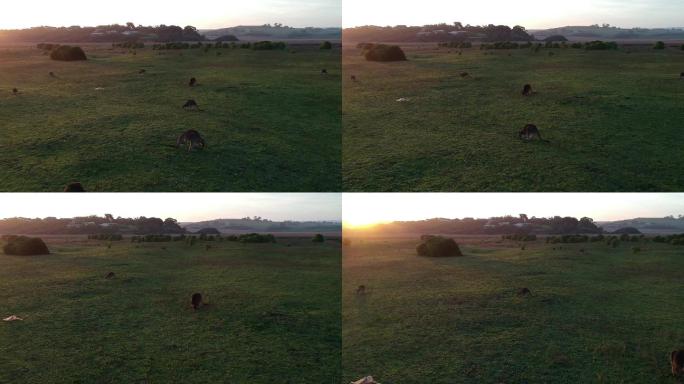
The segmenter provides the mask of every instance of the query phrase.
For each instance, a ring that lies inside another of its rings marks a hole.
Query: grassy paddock
[[[229,242],[200,242],[192,246],[182,243],[155,243],[133,244],[127,241],[112,243],[70,237],[46,239],[53,255],[30,257],[0,255],[0,314],[4,317],[15,314],[26,319],[20,322],[0,322],[0,383],[168,383],[172,382],[195,383],[219,382],[242,383],[337,383],[340,375],[340,242],[312,243],[309,238],[281,239],[275,244],[244,244]],[[209,305],[196,312],[190,307],[190,295],[200,291]],[[103,278],[110,270],[117,276],[110,280]]]
[[[203,49],[155,51],[149,48],[133,51],[114,49],[109,45],[83,45],[90,60],[83,62],[54,62],[32,45],[0,47],[0,109],[3,138],[0,142],[0,163],[12,165],[0,168],[1,191],[60,191],[69,181],[80,180],[88,191],[332,191],[340,189],[341,121],[340,49],[320,50],[317,45],[291,47],[293,51],[256,51],[241,49],[212,49],[205,53]],[[197,129],[207,140],[207,150],[188,153],[168,146],[175,145],[177,136],[188,129]],[[181,107],[190,98],[195,99],[204,112],[185,112]],[[193,88],[188,87],[190,77],[196,77],[200,85]],[[321,68],[328,68],[329,76],[320,75]],[[11,91],[15,86],[21,93],[15,97]]]
[[[530,49],[481,51],[477,48],[458,50],[431,45],[404,45],[409,61],[396,63],[366,62],[355,47],[346,47],[343,56],[344,81],[343,110],[343,186],[346,191],[674,191],[684,189],[684,156],[681,129],[684,124],[684,81],[678,78],[684,68],[684,51],[676,49],[657,51],[648,46],[626,46],[617,51],[588,51],[573,49],[542,49],[538,54]],[[552,143],[522,142],[517,136],[518,131],[527,123],[537,124],[543,137]],[[538,94],[524,98],[521,93],[525,83],[530,83]],[[471,75],[462,79],[460,72]],[[410,100],[397,103],[401,97]]]
[[[684,346],[681,274],[684,264],[681,247],[652,243],[623,243],[616,249],[600,243],[546,245],[542,241],[528,242],[523,251],[518,243],[491,237],[457,238],[465,257],[431,259],[416,256],[415,246],[420,242],[417,235],[411,238],[373,239],[353,238],[351,246],[343,248],[343,383],[370,373],[380,382],[409,384],[416,383],[677,383],[670,374],[669,351]],[[532,296],[519,297],[516,290],[525,287],[531,290]],[[358,296],[354,291],[363,283],[368,294]],[[641,247],[641,252],[633,253],[634,246]]]

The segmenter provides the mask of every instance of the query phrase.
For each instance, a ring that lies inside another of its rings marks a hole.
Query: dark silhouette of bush
[[[65,61],[80,61],[87,60],[86,54],[80,47],[63,45],[55,49],[51,52],[50,57],[52,60]]]
[[[90,234],[92,235],[88,235],[88,239],[94,240],[115,241],[119,241],[123,240],[123,235],[119,234]]]
[[[275,237],[271,234],[267,234],[249,233],[251,234],[246,234],[238,236],[238,241],[244,243],[275,243],[276,241]]]
[[[605,42],[598,40],[596,41],[587,42],[584,46],[585,50],[617,50],[619,45],[615,42]]]
[[[324,41],[320,46],[320,49],[327,50],[333,49],[332,48],[332,43],[328,41]]]
[[[447,42],[439,43],[438,45],[439,47],[450,48],[461,49],[468,48],[472,48],[472,43],[470,42],[450,41],[452,42]]]
[[[419,256],[432,257],[454,257],[463,256],[457,243],[451,238],[446,238],[439,236],[421,236],[422,242],[417,246],[416,250]]]
[[[661,41],[659,41],[654,45],[654,49],[661,50],[665,49],[666,47],[665,43]]]
[[[282,50],[286,48],[286,44],[283,42],[261,41],[260,42],[256,42],[251,45],[252,50]]]
[[[385,62],[402,61],[406,61],[407,59],[403,51],[399,46],[393,45],[373,44],[368,48],[363,49],[363,55],[367,61]]]
[[[31,256],[36,255],[46,255],[51,253],[42,239],[23,236],[4,236],[3,238],[6,242],[3,248],[3,252],[7,255]]]
[[[316,234],[312,240],[312,242],[323,243],[325,240],[324,236],[321,234]]]
[[[198,234],[203,235],[201,234],[208,235],[220,235],[220,231],[218,229],[209,227],[211,228],[203,228],[196,232]]]
[[[528,241],[536,241],[538,237],[534,234],[530,234],[518,233],[520,234],[504,235],[503,234],[502,239],[508,240],[519,241],[527,242]],[[548,238],[547,241],[548,243]]]

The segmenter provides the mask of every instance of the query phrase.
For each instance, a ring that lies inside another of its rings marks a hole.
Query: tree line
[[[143,217],[131,218],[113,217],[110,213],[103,216],[91,216],[68,218],[47,217],[43,218],[11,218],[0,220],[0,233],[5,234],[91,234],[108,233],[131,234],[182,234],[187,232],[181,227],[175,219],[171,218],[162,219],[154,217]]]
[[[136,26],[130,22],[125,25],[114,24],[91,27],[72,26],[68,27],[58,27],[42,26],[25,29],[5,30],[0,30],[0,40],[16,42],[30,42],[34,43],[45,42],[63,43],[113,42],[138,41],[142,40],[163,42],[186,41],[202,41],[206,40],[194,26],[188,26],[182,27],[174,25],[144,26],[140,25]]]
[[[548,218],[529,217],[524,214],[517,216],[504,216],[485,219],[471,218],[456,219],[436,218],[421,221],[395,222],[382,224],[377,227],[377,231],[401,233],[433,233],[477,235],[493,234],[497,235],[518,233],[541,234],[595,234],[604,233],[603,229],[595,224],[593,219],[586,217],[579,218],[555,216]]]
[[[534,41],[534,36],[527,33],[524,27],[517,25],[513,27],[492,24],[479,26],[465,25],[459,22],[451,24],[444,23],[421,26],[410,26],[402,25],[381,27],[377,26],[363,26],[345,29],[343,35],[345,40],[354,41],[363,41],[422,42],[467,41],[475,39],[491,42],[502,41]]]

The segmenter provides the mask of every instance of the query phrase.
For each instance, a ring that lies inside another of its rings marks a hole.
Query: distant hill
[[[341,232],[341,223],[337,222],[319,222],[313,221],[309,222],[287,221],[273,221],[262,219],[243,218],[241,219],[219,219],[207,221],[188,223],[180,223],[181,227],[190,232],[195,232],[205,228],[215,228],[224,233],[255,232],[284,233],[283,232]]]
[[[625,220],[605,222],[598,222],[596,223],[608,232],[612,232],[621,228],[630,227],[636,228],[641,232],[647,234],[661,234],[684,233],[684,219],[680,219],[672,217],[668,217],[664,218],[638,218]]]
[[[317,28],[313,27],[299,28],[284,26],[277,24],[276,25],[248,26],[240,26],[217,29],[207,29],[198,31],[206,38],[212,40],[225,35],[232,35],[243,41],[270,40],[340,40],[342,35],[342,28]]]
[[[591,26],[568,26],[556,28],[531,30],[529,31],[536,39],[541,40],[554,35],[561,35],[572,41],[599,40],[661,40],[665,41],[672,40],[684,40],[684,28],[658,28],[654,29],[642,28],[634,28],[628,29],[609,26],[603,26],[593,25]]]

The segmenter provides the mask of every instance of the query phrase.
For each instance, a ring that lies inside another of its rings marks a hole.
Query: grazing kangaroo
[[[49,76],[53,78],[56,78],[57,77],[54,72],[50,71],[52,72],[49,72]]]
[[[522,95],[525,96],[529,96],[533,94],[532,87],[530,84],[525,84],[523,88]]]
[[[19,90],[17,88],[13,88],[12,93],[14,94],[12,95],[17,95],[19,94]]]
[[[193,307],[195,310],[199,309],[202,305],[202,295],[199,293],[195,293],[192,295],[191,302],[191,303]]]
[[[680,349],[681,350],[673,350],[670,355],[670,359],[672,371],[672,374],[675,376],[684,373],[684,350]]]
[[[541,137],[539,130],[534,124],[527,124],[523,129],[519,131],[519,138],[525,140],[530,140],[534,138],[535,136],[541,141],[549,143],[551,141],[547,140],[546,140]]]
[[[524,287],[525,288],[521,288],[518,292],[519,297],[520,296],[524,296],[531,295],[531,291],[528,288]]]
[[[680,79],[684,79],[684,72],[681,72],[680,75]]]
[[[183,132],[178,138],[176,146],[177,148],[183,146],[187,147],[187,150],[190,151],[195,148],[204,149],[206,146],[205,140],[201,136],[199,132],[193,129]]]
[[[189,82],[189,85],[190,87],[194,87],[197,83],[197,81],[195,77],[192,77]]]
[[[64,191],[65,192],[86,192],[84,188],[80,182],[72,182],[65,186]]]
[[[362,295],[366,293],[366,289],[365,285],[359,285],[356,291],[357,296],[358,295]]]
[[[458,75],[460,75],[460,77],[464,78],[470,76],[468,72],[462,72]]]
[[[146,72],[146,70],[144,69],[140,69],[138,73],[141,74],[145,74]]]
[[[115,277],[115,273],[114,272],[110,272],[104,277],[107,279],[111,279]]]
[[[328,73],[327,69],[322,69],[321,72],[322,75],[327,75]]]
[[[357,77],[355,75],[351,75],[351,80],[355,82],[357,81]]]
[[[182,108],[185,109],[193,108],[198,111],[202,111],[204,110],[200,109],[197,103],[194,99],[190,99],[186,101]]]

